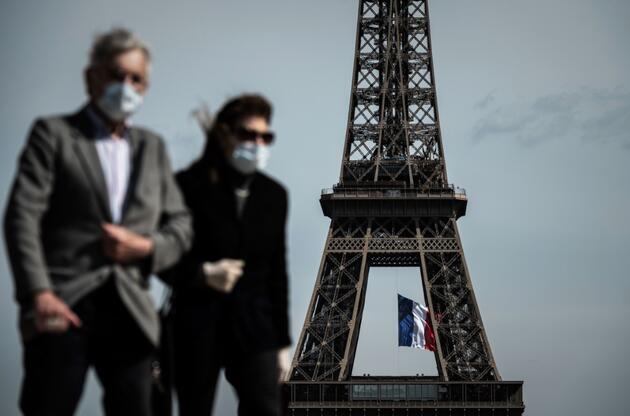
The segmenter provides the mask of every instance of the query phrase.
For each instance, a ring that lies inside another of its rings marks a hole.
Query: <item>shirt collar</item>
[[[92,128],[95,135],[95,139],[111,139],[111,134],[107,128],[105,122],[100,114],[93,108],[93,104],[88,104],[86,107],[86,112],[90,123]],[[123,139],[129,141],[129,131],[131,124],[129,120],[124,120],[124,126]]]

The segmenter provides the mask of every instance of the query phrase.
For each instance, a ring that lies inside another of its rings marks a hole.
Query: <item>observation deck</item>
[[[373,188],[369,187],[348,187],[340,184],[331,188],[323,189],[320,198],[320,202],[324,215],[330,218],[350,217],[453,217],[458,218],[465,215],[467,204],[467,197],[464,189],[449,185],[438,188],[427,189],[386,187]]]
[[[474,415],[479,416],[522,415],[524,411],[522,381],[491,381],[475,382],[453,381],[439,381],[437,377],[403,377],[366,376],[352,377],[349,381],[339,382],[326,382],[290,381],[285,386],[285,394],[290,397],[289,415],[335,415],[339,416],[362,415],[399,415],[424,414],[433,416]]]

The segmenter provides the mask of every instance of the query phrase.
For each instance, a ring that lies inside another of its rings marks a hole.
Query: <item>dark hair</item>
[[[254,116],[263,117],[269,124],[272,114],[272,107],[268,100],[260,95],[248,95],[246,94],[230,99],[221,109],[216,116],[215,123],[225,123],[230,129],[234,128],[246,118]]]
[[[244,94],[231,99],[218,111],[213,120],[208,112],[203,110],[197,114],[199,119],[200,123],[206,132],[206,144],[203,156],[204,161],[215,164],[223,159],[223,152],[219,144],[221,137],[228,134],[233,134],[232,131],[241,123],[246,119],[250,117],[263,117],[269,124],[272,116],[272,106],[268,100],[261,95],[255,94]]]

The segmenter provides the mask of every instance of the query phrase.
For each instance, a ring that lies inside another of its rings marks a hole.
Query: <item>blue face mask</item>
[[[143,101],[142,95],[137,92],[130,84],[118,82],[109,84],[97,102],[99,109],[109,118],[113,121],[122,121],[128,118],[137,111]]]
[[[235,169],[243,174],[248,175],[254,173],[257,169],[260,170],[266,167],[270,154],[268,146],[264,145],[258,145],[253,142],[241,142],[234,150],[230,159],[231,164]]]

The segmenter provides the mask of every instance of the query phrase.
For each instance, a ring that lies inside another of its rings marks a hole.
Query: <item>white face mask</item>
[[[268,145],[257,145],[257,169],[260,170],[264,169],[267,167],[270,156],[270,150]]]
[[[254,173],[257,169],[260,170],[266,168],[270,155],[269,147],[265,145],[259,145],[253,142],[241,142],[234,150],[230,159],[232,166],[238,171],[246,175]]]
[[[113,121],[122,121],[128,118],[137,111],[143,101],[143,96],[136,91],[130,84],[118,82],[109,84],[97,102],[98,107],[108,117]]]

